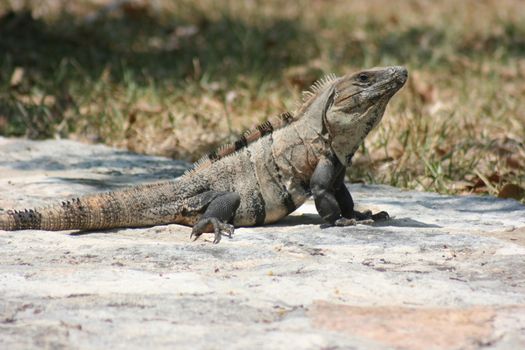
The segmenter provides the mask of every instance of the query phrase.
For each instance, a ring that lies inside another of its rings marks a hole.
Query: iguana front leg
[[[376,221],[388,219],[388,213],[382,211],[373,215],[371,211],[361,212],[354,210],[354,203],[352,197],[344,183],[345,167],[337,160],[332,160],[328,158],[322,158],[319,162],[312,176],[310,183],[310,187],[312,191],[317,211],[324,220],[333,225],[342,226],[354,225],[358,223],[368,224]]]
[[[223,234],[226,234],[229,238],[233,234],[234,228],[233,224],[229,224],[240,204],[240,195],[234,192],[223,192],[213,198],[208,205],[205,211],[198,221],[193,227],[190,238],[194,237],[194,240],[198,239],[203,233],[212,232],[215,234],[213,243],[219,243]]]

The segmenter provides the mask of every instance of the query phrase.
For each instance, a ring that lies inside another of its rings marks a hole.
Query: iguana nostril
[[[397,81],[403,84],[405,83],[408,77],[408,71],[405,67],[401,66],[395,66],[397,67],[393,67],[394,73],[396,76]]]

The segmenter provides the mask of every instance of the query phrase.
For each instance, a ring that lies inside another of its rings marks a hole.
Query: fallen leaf
[[[517,158],[519,157],[510,156],[512,157],[507,157],[506,160],[507,166],[514,169],[519,169],[523,170],[525,168],[521,161]]]
[[[11,76],[10,82],[10,86],[13,87],[18,86],[21,82],[23,78],[25,71],[22,67],[16,67],[13,72]]]
[[[498,194],[499,199],[500,198],[510,198],[514,199],[519,200],[525,199],[525,188],[524,190],[521,186],[514,184],[508,183],[503,186],[500,190]]]

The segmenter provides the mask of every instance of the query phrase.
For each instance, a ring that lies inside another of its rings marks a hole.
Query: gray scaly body
[[[137,186],[114,192],[92,194],[43,208],[17,211],[9,210],[0,214],[0,230],[38,229],[43,230],[90,230],[120,227],[136,227],[175,223],[193,226],[192,234],[196,239],[204,232],[214,232],[216,244],[224,234],[232,235],[234,226],[248,226],[268,224],[283,218],[301,205],[313,194],[317,210],[323,219],[333,225],[351,225],[359,221],[381,220],[389,217],[384,211],[376,214],[355,212],[352,198],[343,181],[346,167],[350,165],[352,156],[371,129],[380,122],[389,99],[404,85],[408,74],[404,67],[389,67],[368,70],[338,78],[334,77],[327,78],[314,85],[295,114],[286,113],[272,119],[246,134],[234,143],[223,147],[198,161],[193,169],[177,180]]]

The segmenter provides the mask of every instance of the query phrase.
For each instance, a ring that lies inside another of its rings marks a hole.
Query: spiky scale
[[[327,86],[337,79],[337,76],[334,74],[329,74],[322,77],[313,83],[313,85],[307,90],[303,91],[303,101],[306,101],[311,98],[315,96]]]

